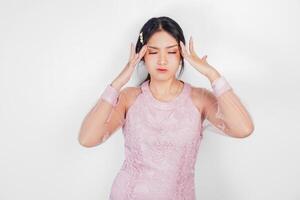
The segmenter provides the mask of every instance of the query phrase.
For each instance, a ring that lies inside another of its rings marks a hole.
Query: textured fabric
[[[228,90],[232,89],[231,87],[225,78],[225,76],[224,78],[223,76],[219,78],[212,82],[212,86],[214,95],[217,97],[221,96],[222,94]]]
[[[121,168],[114,180],[110,195],[110,200],[191,200],[195,200],[194,168],[198,150],[202,137],[202,131],[201,127],[202,121],[200,113],[193,103],[190,97],[191,85],[185,82],[181,93],[173,100],[166,102],[160,101],[154,98],[149,88],[149,81],[145,81],[141,86],[142,92],[135,100],[128,110],[124,124],[122,127],[125,140],[125,159]]]
[[[189,83],[185,82],[183,89],[179,95],[173,100],[166,102],[160,101],[154,98],[149,88],[149,81],[144,82],[140,88],[129,87],[121,91],[120,96],[116,105],[112,110],[109,117],[97,132],[87,128],[85,134],[91,136],[90,143],[94,144],[99,141],[93,141],[92,135],[105,133],[106,138],[98,143],[101,144],[119,128],[122,127],[125,145],[125,159],[113,182],[109,199],[116,200],[196,200],[194,180],[194,169],[198,150],[203,137],[203,131],[209,128],[214,132],[220,133],[226,136],[241,137],[249,134],[253,125],[251,117],[238,97],[230,86],[222,77],[214,81],[213,92],[205,88],[192,87]],[[94,116],[102,116],[100,115],[88,116],[85,123],[89,124],[92,121],[100,121]],[[95,107],[99,107],[99,103]],[[95,109],[95,113],[99,110]],[[208,123],[206,126],[204,122]]]
[[[108,102],[113,105],[114,108],[116,106],[119,94],[118,90],[117,90],[109,84],[108,86],[107,84],[107,86],[103,92],[100,97],[104,100]]]
[[[253,120],[250,114],[243,104],[241,100],[236,94],[229,84],[223,77],[217,79],[212,83],[213,91],[212,92],[205,88],[202,88],[201,103],[204,104],[203,112],[206,120],[204,122],[202,126],[206,132],[209,130],[214,133],[218,133],[225,136],[240,137],[244,137],[250,134],[254,130]]]

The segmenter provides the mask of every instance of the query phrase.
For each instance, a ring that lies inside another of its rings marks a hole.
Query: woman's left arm
[[[242,138],[249,136],[254,130],[254,125],[251,117],[229,84],[222,75],[221,76],[215,68],[207,63],[207,54],[201,58],[197,55],[194,48],[193,40],[191,36],[189,43],[189,48],[186,47],[184,43],[180,40],[180,52],[183,57],[198,71],[209,79],[213,88],[213,93],[204,88],[201,91],[201,101],[203,104],[204,116],[214,125],[224,132],[224,133],[233,137]]]
[[[212,92],[206,89],[203,89],[201,100],[203,104],[203,109],[205,118],[209,121],[215,126],[219,128],[222,132],[232,137],[243,138],[249,136],[254,130],[254,125],[250,115],[244,106],[241,102],[239,98],[234,92],[233,88],[229,84],[225,78],[218,73],[214,73],[208,77],[211,83],[213,90]]]

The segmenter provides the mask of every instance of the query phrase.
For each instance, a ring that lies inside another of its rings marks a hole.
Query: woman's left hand
[[[201,58],[197,55],[194,49],[194,46],[192,37],[190,37],[189,46],[189,52],[186,46],[184,45],[182,41],[180,41],[181,53],[184,58],[185,59],[198,71],[207,77],[209,77],[211,73],[215,72],[216,71],[212,66],[207,63],[206,58],[207,60],[207,55],[206,55]]]

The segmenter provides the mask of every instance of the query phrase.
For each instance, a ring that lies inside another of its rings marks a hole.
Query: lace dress
[[[111,189],[110,200],[196,200],[195,193],[194,170],[197,154],[202,137],[202,123],[201,114],[194,105],[190,97],[191,87],[190,83],[184,82],[184,86],[180,94],[173,100],[166,102],[160,101],[154,98],[149,88],[149,81],[145,81],[141,86],[142,92],[137,97],[134,103],[128,110],[124,124],[122,128],[124,136],[125,146],[125,159],[121,168],[115,178]]]
[[[104,143],[117,129],[122,127],[125,144],[125,159],[113,182],[109,196],[110,200],[195,200],[194,169],[198,150],[203,137],[203,132],[207,127],[226,136],[239,137],[245,137],[253,133],[254,127],[252,118],[240,100],[224,77],[220,77],[212,82],[213,93],[205,88],[196,88],[185,82],[180,94],[170,101],[165,102],[157,100],[152,94],[149,87],[149,80],[143,83],[138,90],[126,88],[120,92],[109,85],[102,94],[100,99],[84,119],[80,132],[80,139],[85,146],[91,147]],[[108,118],[104,119],[103,100],[113,105]]]

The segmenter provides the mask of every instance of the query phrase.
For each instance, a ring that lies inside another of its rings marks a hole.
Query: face
[[[157,32],[151,36],[147,43],[147,51],[144,56],[145,65],[147,70],[152,78],[159,80],[167,80],[175,77],[180,64],[180,49],[179,45],[174,37],[168,33],[164,31],[159,31],[161,32]],[[166,71],[161,71],[157,69],[160,68],[166,69]]]

